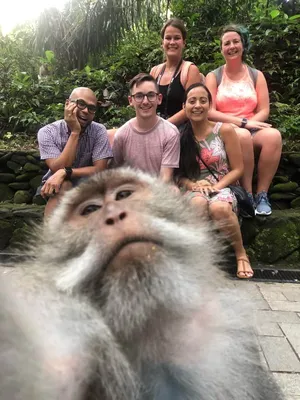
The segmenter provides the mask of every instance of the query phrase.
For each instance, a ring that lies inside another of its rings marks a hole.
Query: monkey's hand
[[[66,173],[64,169],[60,169],[57,171],[46,181],[41,190],[41,196],[44,198],[54,195],[58,193],[59,193],[60,188],[66,176]]]
[[[81,130],[81,127],[79,121],[78,121],[76,112],[77,110],[77,105],[73,103],[69,102],[69,103],[65,105],[64,115],[64,119],[71,130],[72,133],[75,133],[80,134]]]

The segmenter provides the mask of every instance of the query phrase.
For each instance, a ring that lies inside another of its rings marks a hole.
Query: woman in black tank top
[[[170,91],[168,96],[167,95],[168,89],[170,85],[159,85],[159,90],[163,97],[162,103],[158,106],[157,110],[160,116],[167,119],[169,115],[170,117],[176,114],[182,110],[183,99],[185,90],[180,81],[181,72],[180,71],[176,77],[175,77]],[[168,101],[167,100],[168,97]]]
[[[166,22],[161,31],[162,45],[166,61],[163,65],[153,67],[150,74],[155,77],[158,83],[160,91],[164,97],[162,103],[158,108],[158,112],[160,116],[174,124],[179,126],[186,121],[185,113],[182,107],[184,96],[185,88],[194,83],[203,81],[203,75],[199,73],[198,68],[193,64],[189,65],[188,69],[188,73],[186,73],[185,61],[182,60],[182,55],[185,43],[187,33],[183,22],[175,17]],[[185,81],[183,86],[183,80]]]

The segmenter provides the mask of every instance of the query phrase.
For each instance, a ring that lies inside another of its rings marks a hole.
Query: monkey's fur
[[[180,195],[175,194],[158,180],[142,173],[128,169],[106,171],[91,178],[66,194],[57,208],[41,229],[26,263],[1,274],[0,357],[0,399],[135,400],[283,400],[281,392],[267,371],[261,367],[254,333],[245,310],[249,308],[233,289],[226,289],[226,280],[216,265],[221,249],[207,222],[200,221]]]

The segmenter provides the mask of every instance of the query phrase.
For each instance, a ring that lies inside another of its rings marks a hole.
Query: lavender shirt
[[[106,129],[104,125],[94,122],[92,122],[80,136],[75,159],[72,166],[74,168],[79,168],[88,166],[92,166],[94,162],[98,160],[112,157],[112,151],[109,142]],[[66,120],[58,120],[40,129],[38,133],[38,140],[41,160],[44,160],[59,157],[65,147],[70,135],[70,131],[65,121]],[[41,183],[44,183],[53,173],[49,170],[43,178]]]

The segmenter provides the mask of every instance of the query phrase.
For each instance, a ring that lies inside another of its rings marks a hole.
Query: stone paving
[[[255,320],[258,340],[260,345],[262,360],[266,367],[270,369],[284,392],[286,400],[300,400],[300,284],[278,283],[269,283],[250,281],[230,280],[235,286],[244,288],[248,295],[253,299],[255,311]]]

